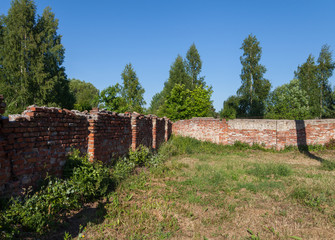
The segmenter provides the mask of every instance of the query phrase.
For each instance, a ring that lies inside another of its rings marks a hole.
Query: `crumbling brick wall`
[[[105,162],[109,162],[113,158],[121,156],[127,154],[131,146],[132,142],[131,115],[129,114],[119,114],[112,112],[94,110],[90,112],[89,120],[89,143],[88,152],[91,160],[99,160]]]
[[[5,173],[1,173],[1,176],[5,176],[5,181],[0,184],[2,191],[10,191],[18,186],[27,186],[31,185],[48,174],[60,176],[66,159],[66,156],[72,147],[79,149],[83,152],[87,151],[88,122],[85,115],[66,110],[55,108],[51,108],[30,107],[21,115],[14,115],[1,120],[0,137],[2,141],[1,166],[1,170],[5,169]]]
[[[127,154],[130,148],[134,149],[141,144],[149,147],[153,147],[154,132],[154,122],[157,123],[155,127],[155,139],[158,146],[171,135],[171,122],[167,119],[163,120],[154,116],[146,116],[131,113],[119,114],[112,112],[95,109],[88,114],[81,113],[77,111],[64,109],[30,106],[20,115],[13,115],[8,118],[1,116],[5,110],[5,104],[2,96],[0,95],[0,195],[10,193],[17,191],[22,187],[33,185],[39,180],[45,177],[46,173],[56,176],[61,176],[62,172],[62,168],[65,163],[67,155],[72,147],[79,149],[84,153],[88,153],[91,161],[99,160],[104,162],[108,162],[114,157],[122,156]]]
[[[153,137],[152,130],[153,126],[152,119],[149,115],[149,117],[139,115],[135,117],[136,119],[137,133],[138,131],[136,142],[137,148],[140,144],[141,145],[151,148],[152,147]]]
[[[227,121],[211,118],[193,118],[193,119],[177,121],[173,125],[173,134],[178,135],[192,137],[204,141],[208,141],[220,144],[234,144],[234,142],[238,141],[250,144],[256,143],[264,145],[268,148],[282,149],[286,146],[296,146],[320,144],[324,144],[335,138],[335,119],[309,120],[283,120],[253,119],[236,119]]]

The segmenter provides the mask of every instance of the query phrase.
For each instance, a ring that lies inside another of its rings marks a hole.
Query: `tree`
[[[103,105],[100,107],[106,108],[107,110],[116,112],[121,113],[125,112],[128,110],[128,106],[126,100],[122,96],[122,86],[117,83],[117,84],[108,87],[102,91],[101,90],[100,97],[100,103]]]
[[[36,21],[36,6],[32,0],[13,0],[7,16],[2,17],[2,37],[0,51],[1,80],[0,89],[5,96],[9,112],[16,113],[21,111],[28,105],[33,104],[58,106],[71,108],[73,104],[74,99],[69,92],[69,84],[65,74],[65,70],[62,66],[64,59],[64,49],[61,43],[61,36],[57,34],[58,22],[49,8],[45,9],[42,16]]]
[[[137,76],[131,64],[132,63],[128,63],[125,67],[124,71],[122,72],[121,76],[123,80],[122,97],[125,99],[128,106],[128,111],[142,113],[143,111],[143,107],[145,104],[145,102],[143,98],[143,95],[145,91],[140,84]]]
[[[202,62],[199,54],[195,44],[192,44],[187,52],[185,61],[179,54],[170,68],[168,80],[164,83],[164,87],[162,91],[154,95],[151,102],[149,110],[156,115],[161,116],[167,115],[165,101],[170,97],[172,90],[177,84],[184,85],[185,89],[194,90],[198,86],[204,87],[205,85],[204,77],[199,76],[202,66]],[[210,111],[214,113],[214,108]]]
[[[36,53],[37,46],[34,40],[34,31],[36,7],[32,1],[16,1],[18,0],[12,2],[7,16],[3,17],[3,44],[1,48],[1,64],[3,68],[3,80],[1,86],[1,91],[4,95],[7,102],[7,109],[10,111],[22,111],[25,106],[33,101],[36,85],[31,81],[33,78],[31,69],[33,65],[31,61]]]
[[[240,99],[238,96],[232,95],[234,96],[230,96],[225,102],[224,100],[223,108],[220,112],[220,116],[221,118],[230,119],[234,119],[237,117],[240,103]]]
[[[155,94],[152,98],[149,109],[148,108],[148,113],[150,113],[157,114],[159,110],[159,108],[163,105],[165,100],[163,95],[163,91],[160,92]]]
[[[94,84],[88,83],[84,82],[86,81],[81,81],[77,79],[71,79],[69,84],[70,90],[71,93],[75,96],[75,100],[74,109],[81,111],[87,110],[88,111],[92,109],[94,107],[98,107],[99,99],[99,90],[95,88]]]
[[[36,42],[38,46],[38,53],[35,58],[36,69],[35,72],[35,81],[38,87],[37,94],[33,102],[42,105],[53,103],[63,107],[72,108],[74,101],[70,93],[69,82],[65,73],[65,69],[62,65],[64,61],[65,50],[61,42],[61,35],[57,34],[58,24],[58,19],[55,19],[55,15],[51,12],[51,8],[47,7],[44,11],[41,17],[39,17],[36,27]]]
[[[310,54],[305,63],[298,67],[297,71],[295,71],[295,76],[299,81],[300,88],[306,92],[306,96],[307,96],[312,117],[316,117],[320,115],[320,93],[318,79],[317,75],[318,73],[318,69],[316,63],[315,65],[314,57]]]
[[[332,93],[330,84],[329,83],[329,78],[332,76],[334,68],[335,68],[335,64],[332,59],[332,54],[330,51],[330,47],[327,45],[323,45],[318,59],[317,62],[318,62],[317,71],[318,86],[320,91],[319,96],[320,109],[320,113],[319,117],[322,118],[323,116],[327,116],[331,115],[330,110],[333,106],[333,100],[331,94]]]
[[[200,58],[200,56],[196,47],[194,43],[190,46],[190,47],[186,55],[186,63],[185,63],[188,75],[191,77],[192,81],[192,88],[196,87],[194,86],[197,85],[204,84],[204,77],[199,77],[202,67],[202,62]]]
[[[265,80],[263,76],[266,71],[265,67],[259,63],[261,56],[262,51],[257,40],[256,36],[250,35],[244,40],[241,48],[244,52],[240,59],[242,66],[241,75],[240,75],[242,83],[241,87],[237,91],[238,96],[241,97],[241,109],[243,109],[245,116],[262,116],[264,113],[264,102],[268,95],[270,90],[271,86],[270,82],[266,79]]]
[[[186,88],[185,84],[176,84],[174,88],[172,89],[171,93],[166,100],[164,104],[165,111],[167,118],[168,116],[171,120],[188,119],[194,117],[206,117],[212,114],[212,110],[213,108],[211,99],[212,89],[207,87],[197,86],[192,90]]]
[[[168,97],[175,85],[178,84],[185,85],[186,89],[191,89],[192,87],[192,82],[191,78],[187,73],[185,63],[180,55],[178,55],[171,67],[169,73],[169,78],[167,82],[165,82],[164,86],[163,93],[165,97]]]
[[[299,80],[293,79],[289,84],[285,84],[276,88],[273,92],[271,92],[267,100],[266,109],[267,109],[266,114],[266,118],[279,119],[291,119],[300,120],[307,119],[311,117],[310,113],[310,109],[307,95],[304,90],[300,88]]]

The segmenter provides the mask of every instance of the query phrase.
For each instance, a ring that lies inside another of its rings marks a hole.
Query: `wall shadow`
[[[105,218],[106,213],[105,206],[106,203],[98,202],[94,202],[96,203],[91,203],[87,204],[78,212],[70,217],[66,218],[64,222],[57,228],[45,236],[44,236],[39,239],[46,240],[53,240],[64,239],[65,232],[69,233],[73,238],[79,238],[79,234],[82,232],[89,222],[95,224],[99,224],[103,222]]]
[[[322,158],[315,155],[310,152],[308,148],[306,134],[306,130],[305,121],[303,120],[295,120],[296,129],[297,139],[297,144],[299,151],[305,155],[310,158],[318,161],[322,163],[323,162],[326,160]]]

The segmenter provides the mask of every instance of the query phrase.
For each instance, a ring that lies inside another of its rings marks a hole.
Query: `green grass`
[[[156,168],[142,172],[127,179],[119,186],[107,207],[107,214],[102,224],[88,226],[87,235],[90,239],[310,239],[332,239],[335,233],[335,183],[334,172],[329,169],[324,169],[320,162],[309,158],[295,149],[278,152],[265,149],[261,146],[254,146],[238,143],[232,146],[223,146],[181,137],[173,137],[168,143],[162,146],[159,153],[168,161]],[[333,156],[334,152],[322,149],[321,153],[327,156]],[[327,158],[329,162],[333,163],[335,159]],[[318,228],[317,232],[313,231],[314,227]]]
[[[231,146],[224,146],[175,136],[161,147],[157,155],[152,155],[145,148],[130,154],[130,158],[119,161],[110,169],[110,179],[115,191],[96,192],[98,202],[94,219],[86,218],[79,230],[75,232],[68,230],[61,236],[65,239],[331,239],[335,234],[335,193],[334,150],[330,150],[318,148],[314,155],[322,157],[322,163],[307,156],[296,148],[288,149],[279,152],[256,145],[251,146],[238,142]],[[95,198],[93,185],[88,184],[82,189],[86,189],[84,199],[88,201]],[[83,177],[77,174],[76,181],[85,182],[90,175],[90,170],[85,167],[82,171],[86,173]],[[71,169],[78,167],[78,161],[69,162],[68,176],[76,175]],[[98,182],[104,186],[105,181],[101,178]]]

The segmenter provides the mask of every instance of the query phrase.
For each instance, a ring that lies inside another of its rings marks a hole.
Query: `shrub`
[[[135,151],[131,150],[129,152],[129,160],[135,164],[136,165],[140,166],[144,166],[147,160],[151,156],[149,148],[146,147],[142,145],[140,145]]]
[[[121,182],[123,180],[130,175],[135,168],[136,166],[134,162],[126,158],[122,158],[124,159],[119,159],[116,164],[113,168],[112,175],[113,181],[117,184]]]

